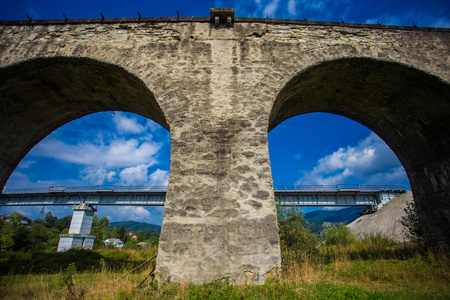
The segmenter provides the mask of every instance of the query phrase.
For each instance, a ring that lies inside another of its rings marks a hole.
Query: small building
[[[112,245],[116,248],[120,248],[124,246],[124,243],[119,239],[110,238],[105,240],[104,239],[104,243],[107,247],[108,245]]]
[[[128,233],[131,239],[133,240],[137,239],[137,236],[135,232],[131,231]]]
[[[135,245],[142,248],[145,248],[149,246],[149,243],[145,242],[140,242]]]

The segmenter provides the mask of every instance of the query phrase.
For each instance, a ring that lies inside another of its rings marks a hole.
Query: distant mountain
[[[143,222],[129,221],[124,221],[126,222],[111,222],[110,225],[111,230],[113,227],[120,228],[120,226],[124,223],[125,223],[125,227],[127,231],[127,232],[132,231],[136,233],[136,234],[140,231],[146,231],[150,234],[156,235],[158,236],[160,235],[161,227],[159,226]]]
[[[312,232],[319,232],[323,229],[321,225],[325,222],[328,222],[336,224],[341,223],[347,223],[355,219],[359,216],[356,212],[357,207],[350,207],[345,209],[337,210],[320,210],[309,212],[304,214],[305,218],[308,222],[312,224],[311,229]],[[152,234],[159,236],[160,235],[161,227],[159,226],[143,222],[129,221],[125,221],[125,226],[127,231],[133,231],[137,234],[140,230],[145,230]],[[110,228],[116,227],[119,229],[123,222],[110,222]]]
[[[345,223],[349,222],[353,220],[359,216],[356,212],[357,207],[349,207],[344,209],[336,210],[318,210],[310,212],[304,214],[306,220],[311,221],[316,220],[320,220],[326,222],[332,222]]]
[[[355,211],[360,207],[349,207],[344,209],[338,210],[320,210],[309,212],[304,214],[305,218],[310,224],[310,229],[313,233],[317,233],[321,232],[324,228],[322,226],[324,222],[335,224],[343,223],[346,224],[360,216]]]

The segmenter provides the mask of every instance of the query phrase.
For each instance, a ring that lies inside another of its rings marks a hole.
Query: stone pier
[[[88,205],[82,204],[73,207],[74,212],[72,218],[68,234],[60,234],[60,240],[58,245],[57,252],[63,252],[68,250],[72,248],[92,249],[93,247],[95,236],[90,235],[91,228],[94,214],[96,210]]]

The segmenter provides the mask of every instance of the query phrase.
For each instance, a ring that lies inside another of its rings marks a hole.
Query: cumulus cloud
[[[100,212],[99,210],[99,215],[105,216],[112,222],[127,220],[131,220],[149,223],[161,226],[164,209],[163,207],[153,207],[131,206],[125,206],[115,207],[107,206],[102,208]]]
[[[148,183],[148,169],[150,166],[150,164],[139,164],[139,165],[132,167],[126,168],[121,171],[119,175],[120,178],[122,183],[126,185],[143,185]]]
[[[345,17],[351,7],[352,0],[320,0],[316,1],[304,0],[258,0],[250,1],[228,0],[216,0],[214,3],[216,7],[234,7],[237,14],[241,16],[264,18],[268,15],[271,18],[278,18],[285,19],[294,18],[301,14],[306,16],[308,19],[312,19],[328,21],[337,20],[341,17]]]
[[[113,181],[115,176],[118,173],[115,171],[108,171],[102,167],[94,166],[89,166],[87,167],[82,169],[80,173],[80,177],[82,181],[82,182],[86,182],[88,184],[101,185],[105,183],[105,181]]]
[[[290,14],[295,16],[296,14],[296,0],[289,0],[287,6],[288,4],[288,10]]]
[[[312,171],[304,173],[297,184],[312,184],[331,185],[343,183],[348,183],[351,179],[354,183],[371,184],[398,184],[402,182],[407,182],[406,173],[395,155],[381,139],[372,132],[368,137],[361,141],[354,147],[341,148],[331,154],[319,159],[317,164]]]
[[[112,118],[118,132],[122,134],[126,133],[130,133],[135,134],[144,132],[147,128],[140,124],[139,124],[136,118],[136,117],[131,116],[118,112],[116,112],[113,116],[113,118]]]
[[[144,163],[156,164],[157,160],[154,156],[161,147],[161,144],[154,142],[141,142],[137,139],[115,139],[110,141],[109,144],[104,144],[98,141],[97,142],[83,141],[75,145],[68,144],[63,141],[49,137],[36,146],[32,153],[35,156],[52,158],[71,163],[88,166],[101,166],[108,169],[121,168]]]
[[[33,186],[33,182],[29,179],[27,175],[17,170],[13,172],[13,173],[8,180],[7,184],[6,184],[5,188],[20,188],[29,187]]]
[[[151,185],[154,186],[158,186],[167,185],[168,183],[169,174],[167,171],[158,169],[156,171],[152,173],[149,177]]]
[[[150,218],[150,212],[141,206],[123,206],[119,207],[102,207],[102,214],[108,217],[112,222],[117,221],[127,220],[142,221],[148,222]]]
[[[115,185],[121,184],[140,185],[150,185],[152,181],[164,182],[164,175],[159,172],[164,172],[168,175],[167,171],[156,170],[155,165],[164,166],[169,164],[165,159],[168,155],[169,134],[154,122],[135,114],[118,112],[113,114],[106,112],[87,116],[76,120],[59,128],[33,148],[7,182],[7,188],[24,187],[37,187],[59,185],[100,185],[104,184]],[[160,174],[163,179],[152,177],[149,173]],[[55,173],[50,170],[56,167]]]
[[[264,15],[268,15],[272,17],[273,18],[275,14],[276,9],[277,11],[278,4],[280,0],[272,0],[271,2],[266,5],[263,11]]]
[[[32,160],[22,160],[18,166],[18,168],[23,169],[27,169],[32,165],[36,163],[36,161]]]

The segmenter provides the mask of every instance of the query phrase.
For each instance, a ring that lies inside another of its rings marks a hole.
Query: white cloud
[[[263,11],[265,17],[267,14],[269,17],[274,18],[275,16],[275,11],[277,10],[278,4],[280,0],[273,0],[272,2],[268,3],[265,7]]]
[[[126,185],[147,185],[148,183],[148,168],[151,164],[139,164],[139,165],[132,167],[126,168],[121,171],[119,175],[120,178],[122,183]]]
[[[332,206],[330,207],[322,207],[323,210],[330,211],[338,211],[346,208],[347,207]]]
[[[13,173],[7,183],[7,188],[52,186],[57,185],[96,185],[109,184],[113,185],[122,184],[143,184],[148,185],[152,180],[147,173],[155,172],[156,168],[150,168],[161,163],[167,165],[168,161],[159,162],[159,157],[167,158],[169,147],[162,147],[170,143],[170,135],[157,123],[134,114],[119,112],[112,114],[106,112],[90,115],[76,120],[61,127],[34,147]],[[62,166],[53,172],[47,170],[51,166]]]
[[[75,186],[92,185],[96,185],[98,181],[87,181],[89,180],[93,180],[96,178],[93,176],[86,176],[87,172],[83,170],[81,176],[81,181],[80,178],[61,180],[38,180],[34,181],[30,180],[28,175],[18,171],[13,172],[6,185],[5,184],[5,188],[9,189],[32,188],[44,187],[55,186]],[[90,171],[93,173],[95,171]]]
[[[146,129],[145,127],[138,123],[137,119],[135,117],[127,115],[124,114],[116,111],[112,118],[118,132],[122,134],[125,133],[130,133],[135,134],[144,132]]]
[[[158,162],[154,156],[163,145],[153,142],[141,142],[137,139],[117,139],[110,141],[109,145],[98,142],[94,143],[87,141],[83,141],[76,145],[72,145],[56,139],[49,137],[36,146],[32,151],[32,155],[40,157],[46,157],[80,165],[89,166],[100,166],[106,169],[111,169],[128,167],[143,163],[154,164]]]
[[[158,186],[167,185],[168,183],[169,174],[167,171],[158,169],[156,171],[152,173],[149,177],[150,181],[150,184],[153,186]]]
[[[101,214],[107,216],[112,222],[117,221],[123,221],[127,220],[142,221],[147,222],[151,219],[150,212],[141,206],[115,206],[113,207],[101,207]]]
[[[17,168],[23,169],[27,169],[32,165],[36,163],[36,161],[32,160],[22,160],[18,166]]]
[[[27,175],[21,172],[16,170],[12,174],[8,180],[6,186],[5,184],[5,188],[20,188],[31,187],[33,186],[33,182],[29,179]]]
[[[89,166],[87,167],[82,169],[80,173],[80,177],[84,183],[91,185],[100,185],[104,184],[106,180],[108,181],[112,181],[117,173],[116,171],[108,171],[106,170],[102,167],[93,166]]]
[[[142,164],[137,166],[123,169],[119,175],[122,184],[127,185],[135,185],[156,186],[167,185],[169,173],[167,171],[158,169],[153,172],[152,174],[148,175],[148,169],[150,165]]]
[[[289,0],[288,3],[288,10],[291,15],[295,16],[296,14],[296,2],[298,1],[294,0]]]
[[[155,132],[159,131],[164,128],[163,127],[157,123],[152,120],[148,119],[146,125],[146,126],[151,132]]]
[[[381,139],[372,132],[367,138],[361,141],[354,147],[341,148],[331,154],[319,159],[317,164],[312,171],[304,173],[297,184],[310,184],[333,185],[343,183],[349,183],[348,180],[356,181],[361,184],[399,184],[407,181],[405,172],[403,168],[395,155]]]

